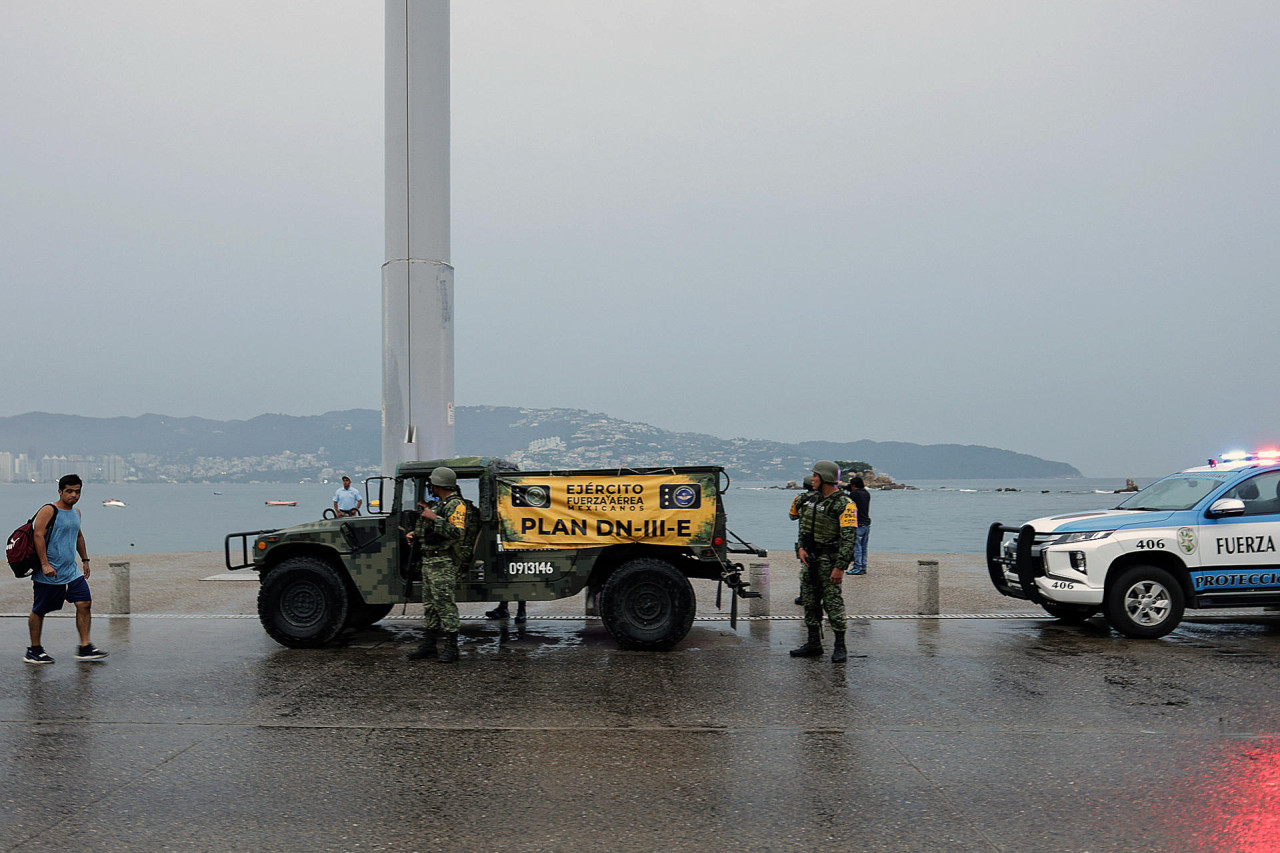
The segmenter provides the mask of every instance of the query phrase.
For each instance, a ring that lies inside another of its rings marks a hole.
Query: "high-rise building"
[[[90,479],[90,464],[82,455],[72,455],[71,457],[61,456],[52,457],[48,456],[42,457],[39,470],[40,479],[44,481],[55,482],[67,474],[76,474],[86,481]]]
[[[0,451],[0,482],[9,483],[14,481],[13,457],[12,453],[5,451]]]
[[[104,481],[108,483],[118,483],[123,481],[124,475],[124,460],[121,456],[114,454],[106,454],[101,459],[101,468]]]

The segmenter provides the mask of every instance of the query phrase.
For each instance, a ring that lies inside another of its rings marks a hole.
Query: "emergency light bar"
[[[1217,459],[1209,458],[1208,463],[1210,467],[1216,467],[1220,462],[1227,463],[1257,461],[1267,464],[1273,464],[1280,461],[1280,449],[1268,448],[1251,453],[1241,450],[1235,450],[1223,454]]]

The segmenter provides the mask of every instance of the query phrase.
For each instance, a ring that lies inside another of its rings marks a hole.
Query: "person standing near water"
[[[333,500],[333,508],[337,517],[358,515],[363,502],[360,492],[351,487],[351,479],[345,475],[341,478],[343,487],[336,491]]]
[[[853,562],[847,574],[853,575],[865,575],[867,571],[867,544],[871,519],[869,512],[870,496],[863,479],[859,476],[853,476],[847,486],[849,495],[857,510],[858,524]]]

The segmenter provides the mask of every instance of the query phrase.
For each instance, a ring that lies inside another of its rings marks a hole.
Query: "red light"
[[[713,538],[713,545],[720,546],[724,545],[725,541],[724,537],[718,536]]]

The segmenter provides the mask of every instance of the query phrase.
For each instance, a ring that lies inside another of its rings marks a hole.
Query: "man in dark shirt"
[[[853,575],[865,575],[867,570],[867,544],[871,519],[869,512],[870,496],[863,479],[855,475],[850,481],[848,487],[848,492],[857,509],[858,523],[853,563],[847,573]]]

